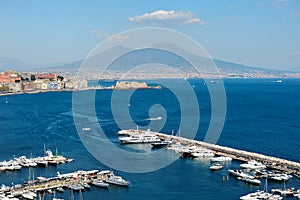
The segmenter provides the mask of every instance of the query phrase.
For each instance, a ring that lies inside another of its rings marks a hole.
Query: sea
[[[0,173],[0,184],[12,185],[21,184],[31,179],[39,176],[48,177],[55,177],[57,172],[66,173],[78,170],[108,169],[128,180],[130,184],[129,188],[119,187],[111,187],[107,189],[103,189],[92,187],[90,191],[79,193],[66,190],[61,194],[57,194],[57,198],[72,199],[83,199],[92,200],[96,199],[129,200],[135,199],[184,200],[198,199],[213,200],[237,200],[240,196],[264,188],[265,180],[261,180],[262,186],[250,185],[236,179],[228,174],[228,169],[239,169],[240,162],[234,161],[225,164],[223,170],[209,171],[210,161],[180,158],[168,165],[154,171],[143,173],[131,173],[116,169],[112,166],[107,166],[93,156],[80,139],[74,121],[74,113],[72,108],[73,92],[43,92],[35,94],[20,94],[0,97],[0,161],[9,160],[24,155],[28,158],[42,156],[44,146],[52,151],[69,158],[74,158],[75,162],[41,168],[32,168],[30,173],[28,168],[23,168],[19,171],[8,171]],[[226,96],[226,109],[225,122],[216,144],[287,159],[300,162],[300,79],[294,79],[232,79],[223,79]],[[117,115],[121,116],[126,109],[132,118],[117,122],[113,114],[111,101],[113,90],[93,90],[94,94],[93,98],[98,124],[115,147],[124,148],[130,151],[153,151],[149,145],[142,145],[125,147],[119,144],[117,133],[121,126],[131,128],[148,128],[168,134],[177,134],[180,130],[182,113],[181,109],[183,104],[188,104],[190,96],[181,93],[183,98],[178,99],[173,90],[167,87],[159,89],[121,90],[118,93],[127,93],[131,95],[128,103],[124,104],[126,108],[116,108]],[[198,123],[195,139],[200,140],[204,139],[210,123],[212,110],[210,94],[207,85],[211,83],[211,89],[222,81],[205,82],[201,79],[187,79],[198,101],[198,105],[194,107],[200,111],[200,121],[195,119],[190,115],[183,126],[188,127]],[[182,80],[174,79],[167,80],[147,80],[149,84],[166,81],[166,86],[171,85],[179,90],[186,90],[181,84]],[[293,187],[300,190],[300,180],[294,177],[286,183],[286,187]],[[268,188],[283,188],[284,184],[268,181]],[[107,86],[114,83],[107,81],[100,81],[95,84]],[[117,158],[115,154],[106,149],[106,157]],[[76,92],[87,97],[91,90]],[[155,123],[159,124],[160,130],[155,130]],[[172,156],[167,149],[164,156]],[[53,199],[52,195],[48,194],[45,199]],[[91,127],[90,123],[83,127]],[[150,109],[155,105],[157,109]],[[286,200],[294,197],[285,197]],[[187,107],[193,108],[192,104]]]

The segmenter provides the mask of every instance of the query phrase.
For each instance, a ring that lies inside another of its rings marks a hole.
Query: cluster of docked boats
[[[287,189],[272,189],[271,191],[272,193],[267,192],[267,186],[265,186],[265,190],[263,191],[258,190],[258,191],[251,193],[248,194],[241,197],[239,198],[242,200],[280,200],[287,196],[293,197],[299,199],[300,199],[300,190],[294,191],[294,189],[293,188]],[[267,185],[267,182],[266,183]]]
[[[150,131],[150,129],[145,130],[141,130],[137,129],[124,130],[120,130],[118,133],[121,144],[132,144],[151,143],[153,149],[154,148],[159,148],[166,147],[171,150],[175,151],[176,153],[180,153],[182,158],[206,159],[211,159],[211,162],[225,162],[233,160],[231,159],[233,158],[223,156],[217,157],[213,157],[216,155],[211,150],[195,145],[190,146],[181,144],[180,142],[175,142],[168,140],[162,140],[156,135],[160,135],[156,132]],[[220,164],[218,163],[213,165],[209,168],[212,170],[216,170],[224,167]]]
[[[278,172],[266,171],[266,166],[260,162],[253,160],[246,163],[240,165],[242,169],[244,169],[247,171],[252,172],[253,175],[249,175],[249,174],[244,172],[241,170],[229,170],[229,172],[230,174],[235,176],[238,177],[239,180],[242,180],[248,183],[253,184],[259,185],[261,184],[260,180],[257,179],[260,178],[267,178],[270,180],[281,182],[281,181],[285,182],[292,178],[292,175],[290,175],[283,173]]]
[[[39,196],[43,195],[47,193],[55,194],[55,192],[64,192],[65,189],[68,189],[72,191],[81,191],[86,189],[90,189],[92,185],[103,188],[107,188],[111,185],[122,186],[129,186],[129,182],[125,180],[120,176],[116,176],[113,171],[107,170],[101,171],[97,170],[85,171],[81,170],[75,172],[64,174],[57,173],[57,177],[47,178],[39,177],[35,180],[25,183],[22,185],[18,184],[11,187],[3,185],[0,189],[0,200],[5,200],[9,199],[18,200],[19,198],[26,199],[35,199]],[[53,200],[58,200],[57,198],[53,198]]]
[[[53,166],[67,162],[71,162],[74,160],[72,159],[68,159],[62,156],[57,155],[53,155],[53,153],[49,150],[47,151],[45,151],[45,156],[41,157],[33,158],[26,158],[26,156],[22,156],[17,158],[12,159],[8,161],[4,161],[0,162],[0,172],[8,170],[8,171],[19,170],[23,167],[35,167],[39,166],[44,167],[48,165],[55,165]]]
[[[294,188],[285,189],[285,182],[289,180],[292,176],[287,174],[276,172],[278,173],[270,172],[272,171],[267,172],[266,170],[266,166],[263,164],[257,161],[252,160],[246,163],[240,165],[242,169],[236,170],[228,170],[231,175],[236,176],[238,180],[241,180],[247,183],[253,184],[256,185],[261,185],[261,181],[257,178],[265,178],[266,180],[265,187],[265,191],[257,191],[240,197],[241,200],[248,200],[265,199],[278,200],[282,199],[282,196],[293,196],[293,195],[297,196],[298,194],[294,192]],[[272,193],[268,193],[267,190],[267,180],[279,181],[283,181],[284,183],[284,188],[282,189],[280,188],[271,190]],[[252,172],[252,174],[246,173],[247,172]]]
[[[240,200],[279,200],[284,199],[279,195],[273,194],[263,191],[255,191],[257,192],[250,193],[241,197],[240,196]]]

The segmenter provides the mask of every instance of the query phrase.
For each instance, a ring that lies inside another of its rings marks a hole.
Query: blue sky
[[[167,1],[157,0],[145,1],[141,0],[81,1],[60,1],[56,0],[48,1],[29,1],[0,0],[0,57],[12,58],[28,63],[44,65],[48,63],[71,62],[84,57],[99,43],[111,35],[133,28],[149,26],[156,26],[170,28],[181,32],[193,38],[201,44],[213,58],[259,67],[281,69],[300,69],[300,0],[271,0],[267,1],[259,0],[244,1],[240,0],[191,0],[187,1],[177,0]]]

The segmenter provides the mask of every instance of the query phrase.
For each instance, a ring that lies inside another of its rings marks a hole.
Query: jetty
[[[47,178],[43,177],[39,177],[35,180],[29,181],[23,184],[19,184],[12,186],[3,186],[0,190],[0,199],[7,197],[15,198],[20,197],[27,199],[34,199],[38,196],[42,195],[43,196],[47,193],[51,194],[55,191],[63,192],[65,188],[72,191],[81,191],[86,189],[90,189],[90,184],[99,187],[107,188],[111,185],[122,186],[128,187],[130,183],[122,178],[122,177],[114,175],[113,171],[107,170],[100,171],[98,170],[92,170],[88,171],[80,170],[74,172],[63,174],[58,173],[56,177]]]
[[[186,146],[197,146],[200,148],[205,148],[210,150],[216,155],[230,157],[235,160],[246,162],[253,160],[259,161],[267,166],[267,168],[284,172],[288,174],[294,175],[300,179],[300,162],[291,161],[284,159],[265,155],[258,153],[250,152],[246,151],[218,145],[195,140],[191,139],[184,138],[179,136],[175,136],[156,132],[152,132],[162,140],[167,141],[171,141],[174,143],[178,142]]]

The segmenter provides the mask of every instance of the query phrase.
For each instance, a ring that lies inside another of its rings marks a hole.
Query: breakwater
[[[261,162],[267,166],[270,169],[281,171],[286,173],[295,175],[296,177],[300,178],[300,163],[280,158],[265,155],[257,153],[240,150],[232,148],[204,142],[185,138],[177,136],[174,136],[156,132],[152,132],[156,135],[161,139],[164,140],[168,141],[179,142],[184,145],[191,146],[195,145],[204,148],[211,150],[215,154],[221,156],[226,156],[230,157],[235,160],[246,162],[251,160],[255,160]]]

